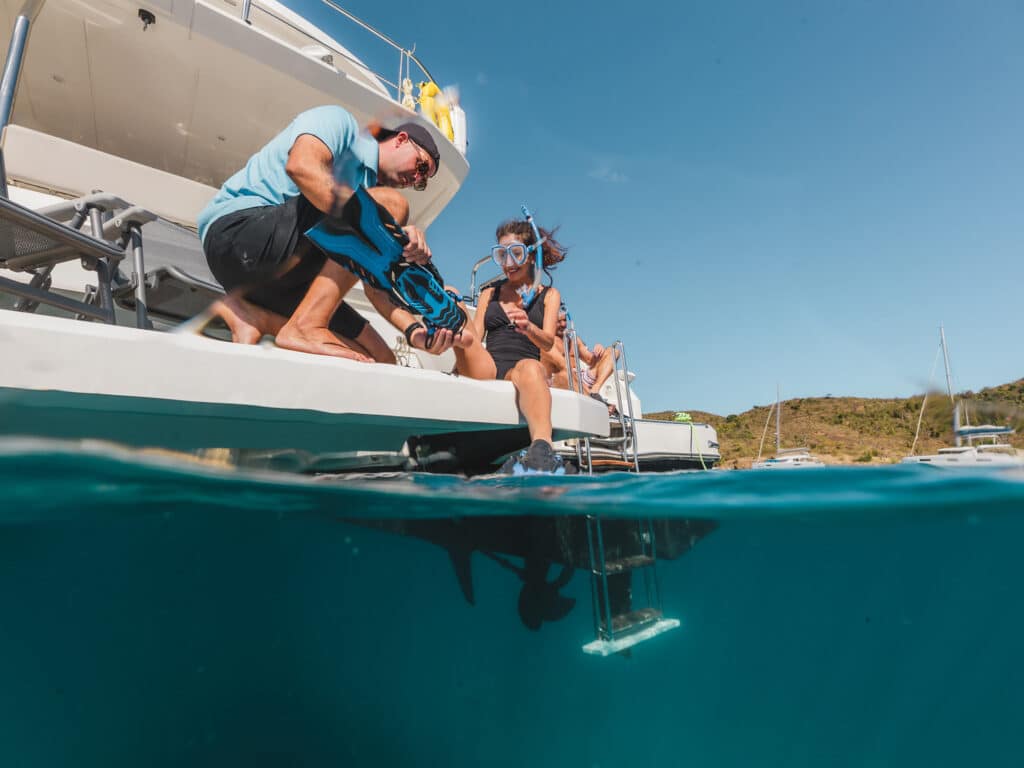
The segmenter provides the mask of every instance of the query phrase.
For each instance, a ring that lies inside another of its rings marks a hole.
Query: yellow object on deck
[[[454,141],[454,134],[449,107],[447,103],[447,99],[436,84],[432,82],[419,82],[419,102],[421,114],[435,124],[450,141]]]

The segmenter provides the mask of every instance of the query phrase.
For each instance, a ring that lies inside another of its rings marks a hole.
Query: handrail
[[[574,323],[570,314],[566,311],[566,328],[563,334],[563,352],[565,361],[568,389],[583,396],[582,371],[582,366],[579,353],[579,342]],[[593,474],[593,463],[591,443],[588,435],[582,438],[582,446],[579,437],[575,441],[578,467],[582,470],[585,462],[588,476]]]
[[[428,82],[436,82],[433,76],[411,49],[407,49],[369,24],[330,0],[321,0],[322,3],[366,31],[399,53],[399,76],[395,83],[381,73],[373,70],[367,63],[344,51],[338,50],[326,44],[307,30],[284,18],[255,0],[244,0],[240,14],[242,21],[251,25],[251,9],[255,7],[265,14],[315,43],[328,49],[332,55],[337,55],[348,61],[365,69],[394,90],[394,100],[401,103],[402,97],[401,81],[404,73],[408,74],[409,62],[415,63]]]
[[[414,51],[406,49],[386,35],[360,19],[348,11],[342,8],[331,0],[320,0],[325,4],[363,28],[370,32],[417,64],[429,81],[436,82],[432,75],[422,63],[415,55]]]
[[[27,46],[30,29],[44,4],[44,0],[26,0],[15,19],[12,27],[11,36],[0,82],[0,197],[7,198],[8,192],[6,168],[3,155],[7,129],[13,113],[15,99],[20,78],[22,64]]]
[[[634,471],[639,472],[639,448],[635,425],[636,420],[633,408],[631,389],[629,379],[629,370],[625,354],[624,345],[621,340],[617,340],[612,344],[613,368],[612,378],[614,383],[618,413],[618,420],[621,426],[623,434],[622,451],[623,460],[628,461],[626,450],[628,444],[632,450]],[[622,376],[620,385],[619,366],[620,360],[622,364]]]
[[[491,256],[486,256],[474,263],[471,273],[471,278],[469,294],[471,303],[475,305],[479,295],[476,286],[476,276],[480,267],[493,260]]]

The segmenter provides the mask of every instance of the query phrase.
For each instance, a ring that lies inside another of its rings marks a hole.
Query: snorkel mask
[[[491,253],[492,260],[499,268],[503,268],[510,259],[517,267],[525,264],[530,256],[534,256],[534,282],[532,286],[524,286],[518,289],[525,309],[529,309],[535,299],[539,295],[541,284],[540,280],[542,260],[536,258],[536,254],[542,254],[541,247],[546,238],[542,237],[529,209],[524,204],[521,208],[522,212],[534,235],[535,243],[530,245],[519,243],[511,243],[507,246],[499,245],[492,246]]]

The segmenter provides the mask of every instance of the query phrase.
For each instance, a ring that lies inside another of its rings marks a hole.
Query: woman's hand
[[[506,310],[506,315],[516,331],[525,335],[528,333],[529,328],[532,324],[525,311],[517,307]]]

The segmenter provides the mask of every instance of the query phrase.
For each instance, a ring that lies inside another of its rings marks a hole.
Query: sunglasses
[[[413,188],[417,191],[424,191],[427,186],[431,166],[428,160],[424,159],[421,149],[415,143],[410,141],[416,150],[417,158],[417,162],[415,168],[416,175],[413,184]]]

